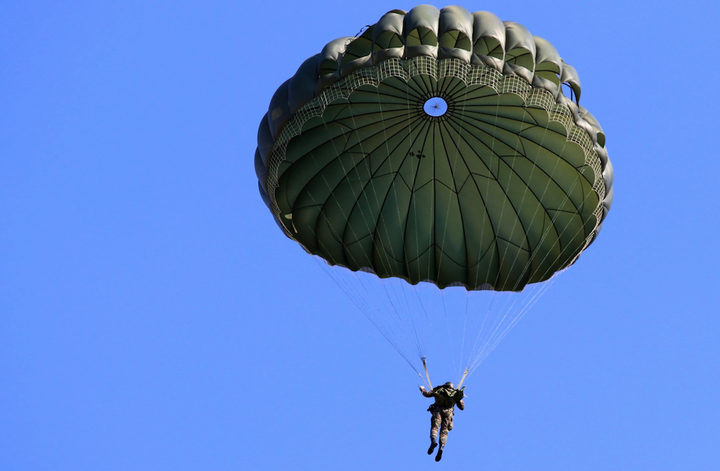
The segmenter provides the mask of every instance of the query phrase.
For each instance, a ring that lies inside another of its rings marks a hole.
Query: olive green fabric
[[[460,7],[435,8],[425,4],[407,13],[394,9],[356,38],[342,38],[328,44],[321,53],[302,64],[296,75],[279,88],[260,127],[255,162],[261,195],[286,235],[331,264],[375,273],[381,277],[402,277],[413,284],[427,280],[440,286],[462,285],[469,289],[521,290],[526,284],[544,281],[573,262],[594,239],[611,204],[613,172],[605,148],[605,136],[596,119],[577,103],[581,90],[576,71],[564,63],[553,46],[516,23],[504,23],[488,12],[471,13]],[[426,101],[440,99],[448,106],[439,117],[424,111]],[[572,92],[573,102],[561,93],[564,82]]]
[[[432,388],[431,396],[435,398],[435,407],[443,409],[446,408],[451,408],[464,399],[464,387],[460,389],[456,389],[443,385]]]

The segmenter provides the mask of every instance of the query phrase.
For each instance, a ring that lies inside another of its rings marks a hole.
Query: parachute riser
[[[469,370],[470,369],[466,368],[457,386],[457,389],[460,389],[469,372]]]
[[[427,366],[426,361],[426,357],[423,357],[421,358],[423,365],[427,381],[428,388],[429,387],[432,391],[432,387],[433,388],[430,380]]]

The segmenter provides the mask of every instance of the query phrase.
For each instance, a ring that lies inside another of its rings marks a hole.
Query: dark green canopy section
[[[381,277],[401,277],[414,284],[425,280],[441,286],[462,285],[468,289],[521,290],[526,284],[544,281],[573,262],[595,238],[612,200],[612,168],[604,148],[605,136],[595,118],[561,92],[561,83],[567,83],[573,99],[579,100],[580,88],[575,70],[565,66],[553,46],[515,23],[503,23],[487,12],[470,13],[459,7],[436,8],[425,5],[408,12],[392,11],[358,37],[333,41],[321,54],[306,61],[295,76],[279,88],[260,127],[256,165],[262,196],[286,235],[331,264],[375,273]]]

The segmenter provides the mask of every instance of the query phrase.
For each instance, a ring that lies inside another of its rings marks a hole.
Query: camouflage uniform
[[[428,454],[431,454],[437,443],[438,430],[440,434],[438,457],[435,459],[439,461],[446,442],[448,433],[453,427],[454,406],[457,405],[460,410],[464,410],[465,406],[463,401],[464,393],[464,387],[459,390],[453,388],[450,382],[444,385],[436,387],[430,392],[421,387],[421,391],[424,396],[435,398],[435,403],[431,405],[428,409],[432,414],[431,421],[431,430],[430,434],[431,444]]]

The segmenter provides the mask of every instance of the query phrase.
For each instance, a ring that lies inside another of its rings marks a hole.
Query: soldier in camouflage
[[[464,393],[464,387],[460,389],[455,389],[453,383],[448,382],[443,385],[435,387],[431,391],[427,391],[424,386],[420,386],[421,393],[426,397],[432,397],[436,401],[427,409],[432,413],[430,438],[431,444],[428,450],[428,454],[431,455],[438,444],[437,438],[438,430],[440,431],[439,449],[436,456],[435,461],[441,460],[448,433],[453,427],[454,406],[457,405],[460,410],[464,410],[465,406],[463,401]]]

